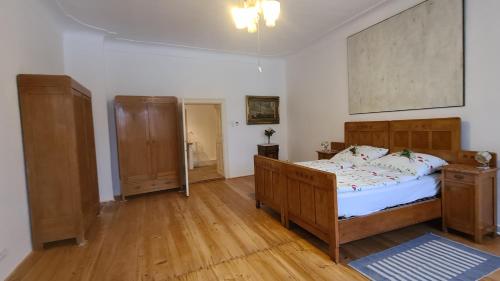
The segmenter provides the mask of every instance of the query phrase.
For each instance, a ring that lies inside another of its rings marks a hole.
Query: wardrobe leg
[[[81,234],[76,237],[76,240],[79,247],[82,247],[87,245],[87,240],[85,238],[84,234]]]

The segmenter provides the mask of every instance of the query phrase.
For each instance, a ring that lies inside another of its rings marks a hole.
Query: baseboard
[[[248,175],[244,175],[232,177],[226,177],[226,179],[238,179],[243,178],[254,177],[254,174],[250,174]]]
[[[8,275],[7,276],[6,281],[13,280],[20,280],[19,276],[24,274],[24,272],[28,270],[26,269],[32,266],[32,262],[31,260],[34,254],[34,251],[32,250],[23,258],[19,264],[17,264],[13,271]]]

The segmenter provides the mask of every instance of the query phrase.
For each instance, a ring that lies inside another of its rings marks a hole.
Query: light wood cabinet
[[[496,176],[497,168],[479,169],[471,165],[454,164],[446,166],[443,170],[442,204],[443,210],[443,230],[446,231],[449,227],[467,234],[473,235],[476,242],[481,242],[484,234],[490,233],[495,235],[496,231],[496,187],[497,181]]]
[[[31,218],[32,240],[35,249],[42,249],[44,243],[59,240],[74,238],[80,243],[85,242],[85,232],[91,224],[99,212],[99,198],[93,124],[91,98],[91,92],[67,76],[41,75],[18,75],[19,99],[20,103],[25,161]]]
[[[161,190],[177,188],[181,186],[180,167],[180,157],[178,111],[177,99],[173,97],[149,97],[127,96],[116,96],[115,101],[115,117],[118,143],[121,187],[123,197]]]

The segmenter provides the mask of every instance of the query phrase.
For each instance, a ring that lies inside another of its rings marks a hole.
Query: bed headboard
[[[460,162],[461,144],[461,119],[457,117],[452,118],[419,119],[411,120],[379,121],[355,122],[345,122],[345,146],[356,145],[368,145],[388,148],[392,152],[402,151],[404,149],[409,149],[413,151],[435,155],[444,159],[450,162]]]
[[[409,149],[416,152],[426,153],[437,156],[451,162],[456,162],[461,151],[461,118],[437,118],[435,119],[428,119],[406,120],[390,121],[390,152],[400,151],[404,149]]]
[[[367,122],[346,122],[344,128],[345,126],[345,146],[348,147],[351,145],[371,145],[371,146],[388,148],[390,147],[389,132],[389,121],[369,121]]]

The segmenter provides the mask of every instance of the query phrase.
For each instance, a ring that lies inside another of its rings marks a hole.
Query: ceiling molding
[[[253,64],[257,65],[256,56],[247,55],[228,52],[223,53],[219,51],[205,51],[201,52],[197,49],[181,47],[179,48],[162,44],[152,44],[148,43],[134,42],[127,40],[117,40],[113,38],[107,38],[104,45],[105,50],[116,52],[135,54],[145,54],[179,58],[198,59],[222,61],[220,60],[229,61],[234,61],[236,60],[242,63]],[[275,62],[285,62],[285,57],[263,57],[262,59],[264,63],[272,61]]]
[[[89,28],[95,31],[102,32],[112,36],[119,34],[117,32],[111,31],[104,28],[98,27],[94,25],[89,24],[77,18],[65,10],[61,3],[60,4],[60,0],[55,0],[56,3],[59,9],[64,15],[65,16],[73,21],[78,24],[79,24],[84,27]]]
[[[356,14],[325,32],[320,36],[316,39],[313,40],[308,43],[307,43],[293,51],[281,54],[280,56],[288,56],[293,55],[300,52],[300,51],[321,41],[339,29],[352,22],[358,19],[376,9],[393,1],[395,0],[381,0],[381,1],[374,5]]]
[[[229,50],[219,49],[214,49],[198,47],[186,45],[171,43],[162,42],[148,41],[144,41],[125,38],[117,37],[114,36],[110,38],[117,41],[120,41],[133,43],[153,45],[158,46],[162,46],[172,48],[182,48],[192,50],[208,52],[237,55],[257,57],[272,58],[278,58],[282,57],[278,55],[262,55],[264,54],[258,55],[257,53],[241,52]]]
[[[89,24],[73,15],[65,9],[61,3],[61,0],[55,0],[55,1],[60,12],[69,19],[80,26],[98,32],[105,34],[107,38],[119,41],[134,43],[145,44],[175,48],[183,48],[200,51],[247,56],[269,58],[281,58],[293,55],[321,41],[339,29],[372,11],[394,0],[381,0],[375,4],[352,16],[340,23],[332,27],[316,38],[290,51],[267,54],[257,54],[257,52],[248,52],[229,50],[224,49],[206,48],[179,43],[171,43],[159,41],[153,41],[139,40],[122,37],[118,32],[94,25]]]

